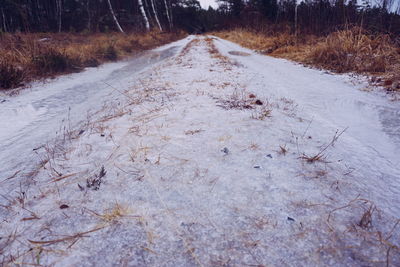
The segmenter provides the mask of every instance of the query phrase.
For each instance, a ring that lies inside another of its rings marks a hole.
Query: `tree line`
[[[400,35],[400,0],[379,0],[378,4],[373,4],[368,0],[240,0],[218,0],[219,7],[215,10],[211,8],[203,10],[197,0],[0,0],[0,31],[5,32],[68,32],[147,31],[153,29],[164,31],[182,29],[191,32],[202,32],[210,30],[219,30],[231,27],[249,27],[259,30],[275,28],[277,30],[290,30],[297,33],[325,34],[346,27],[359,26],[368,30],[393,35]]]
[[[172,10],[173,0],[0,0],[0,29],[4,32],[13,32],[17,31],[30,32],[60,32],[64,31],[75,32],[80,32],[84,31],[93,32],[120,31],[121,32],[135,30],[149,30],[152,28],[157,28],[162,31],[166,30],[170,30],[174,27]]]
[[[359,1],[355,0],[277,0],[218,0],[220,6],[219,11],[224,15],[220,27],[239,26],[250,26],[262,30],[263,27],[288,27],[293,31],[316,34],[325,34],[346,27],[358,26],[373,31],[394,35],[400,35],[400,1],[396,0],[380,0],[372,2],[368,0]]]

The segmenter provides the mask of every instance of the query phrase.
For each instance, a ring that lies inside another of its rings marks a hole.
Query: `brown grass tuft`
[[[2,34],[0,37],[0,89],[6,89],[18,87],[24,83],[34,80],[44,78],[63,73],[68,73],[81,70],[85,67],[94,67],[104,62],[113,61],[133,53],[153,48],[160,45],[176,40],[183,37],[184,33],[165,33],[151,32],[146,34],[123,34],[115,33],[86,35],[82,34],[60,33],[32,33]]]
[[[215,45],[213,41],[214,38],[207,37],[206,39],[205,37],[206,44],[207,42],[208,51],[210,54],[212,58],[218,59],[221,63],[226,64],[233,64],[233,62],[231,62],[229,58],[221,54],[220,52]]]
[[[118,220],[123,217],[127,216],[129,213],[129,208],[116,203],[112,208],[105,211],[103,215],[102,213],[100,216],[104,221],[109,222],[113,222]]]
[[[6,61],[2,60],[1,62],[0,60],[0,88],[12,88],[17,87],[22,84],[26,76],[26,72],[14,65],[10,64]]]
[[[326,39],[319,43],[311,50],[307,56],[310,62],[325,68],[332,69],[338,72],[345,72],[354,71],[362,73],[385,73],[392,70],[394,64],[400,64],[400,57],[399,50],[391,42],[388,36],[384,35],[372,36],[362,32],[359,28],[353,28],[355,29],[335,32],[326,37]]]
[[[34,70],[36,75],[41,76],[39,75],[43,73],[54,74],[61,73],[69,71],[78,70],[82,64],[77,60],[75,60],[69,55],[65,51],[61,51],[53,47],[46,47],[41,49],[34,55],[33,55],[31,60],[32,70]]]

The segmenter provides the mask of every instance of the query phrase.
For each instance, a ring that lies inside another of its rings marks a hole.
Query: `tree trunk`
[[[157,23],[160,30],[161,31],[163,31],[162,27],[158,18],[157,12],[154,4],[154,0],[150,0],[152,7],[155,17]]]
[[[145,12],[142,0],[138,0],[139,7],[140,11],[141,12],[145,23],[145,27],[148,32],[150,30],[150,26],[149,21],[147,17],[146,12]]]
[[[110,0],[107,0],[110,12],[116,25],[118,29],[121,33],[125,33],[124,32],[117,19],[113,10]]]
[[[296,1],[295,10],[295,38],[297,44],[298,30],[298,5]]]
[[[58,24],[58,32],[61,32],[62,26],[62,0],[57,0],[56,2],[57,6]]]
[[[2,17],[3,27],[3,31],[6,32],[7,32],[6,20],[5,17],[4,11],[5,10],[1,9],[2,13]]]
[[[168,7],[167,0],[164,0],[164,1],[166,12],[167,17],[169,25],[170,30],[172,30],[173,25],[172,22],[170,14],[170,8]]]
[[[142,0],[147,16],[149,19],[150,27],[151,29],[154,25],[154,19],[151,11],[152,7],[151,9],[151,4],[149,4],[147,0]]]
[[[90,33],[91,31],[91,17],[90,4],[90,0],[87,0],[86,3],[86,9],[88,17],[87,25],[87,29]]]
[[[172,9],[173,11],[171,1],[169,4],[169,8],[170,14],[169,12],[170,19],[171,23],[170,21],[171,25],[171,29],[172,28],[174,27],[173,21],[174,22],[173,14]]]

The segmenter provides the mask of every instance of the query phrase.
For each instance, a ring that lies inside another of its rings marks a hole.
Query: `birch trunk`
[[[151,5],[149,4],[147,0],[142,0],[144,8],[144,9],[149,20],[150,26],[151,29],[154,25],[154,19],[152,15],[151,9]],[[147,6],[147,10],[146,8]]]
[[[112,15],[114,21],[118,29],[121,33],[125,33],[124,32],[117,19],[113,10],[110,0],[107,0],[110,12]]]
[[[150,30],[150,26],[149,21],[147,17],[146,12],[145,12],[142,0],[138,0],[139,7],[140,11],[141,12],[145,23],[145,27],[148,32]]]
[[[169,6],[169,12],[170,10],[169,14],[170,18],[171,28],[173,28],[174,27],[173,20],[174,22],[172,10],[172,5],[170,1]]]
[[[164,1],[166,12],[167,17],[168,21],[170,30],[172,30],[172,23],[170,15],[170,10],[167,3],[167,0],[164,0]]]
[[[158,18],[157,12],[154,4],[154,0],[150,0],[152,7],[155,17],[155,19],[157,23],[160,30],[161,31],[163,31],[162,27]]]

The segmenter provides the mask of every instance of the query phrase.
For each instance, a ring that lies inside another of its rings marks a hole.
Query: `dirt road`
[[[0,155],[3,162],[1,184],[0,262],[6,265],[81,266],[320,266],[332,265],[353,266],[395,266],[400,264],[400,158],[396,155],[400,148],[400,105],[377,91],[367,92],[365,81],[345,75],[335,75],[312,69],[284,60],[263,56],[219,38],[191,36],[150,53],[150,63],[125,62],[65,77],[47,84],[45,90],[27,93],[0,104],[9,109],[19,101],[23,107],[31,103],[21,125],[19,115],[10,120],[4,115],[2,122],[17,130],[1,132],[3,150]],[[40,160],[29,165],[34,152]]]

